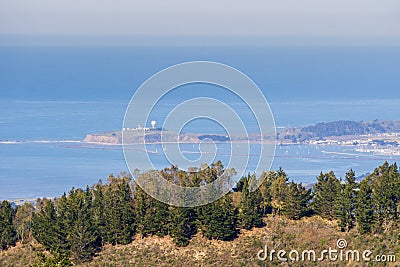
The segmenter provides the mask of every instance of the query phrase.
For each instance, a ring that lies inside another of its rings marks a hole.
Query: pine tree
[[[376,221],[375,230],[379,232],[380,231],[386,231],[390,228],[392,224],[398,217],[398,212],[397,208],[399,203],[398,198],[399,197],[398,192],[399,177],[398,174],[397,165],[393,165],[389,166],[388,162],[385,162],[384,164],[375,169],[373,173],[366,178],[371,181],[371,187],[373,191],[373,201],[375,209],[375,213]]]
[[[237,234],[236,225],[237,220],[234,207],[232,203],[232,198],[230,194],[229,194],[213,202],[198,208],[198,216],[197,223],[198,229],[202,234],[205,237],[209,239],[224,240],[230,240],[234,238]]]
[[[70,244],[70,248],[71,254],[75,261],[75,262],[79,263],[83,262],[90,261],[98,249],[100,245],[100,238],[97,232],[94,227],[92,213],[92,198],[91,191],[87,188],[85,194],[83,192],[76,196],[76,218],[70,227],[70,232],[68,236],[68,240]]]
[[[92,209],[93,223],[96,230],[100,238],[100,241],[101,245],[105,245],[104,244],[107,240],[106,225],[105,212],[105,206],[104,193],[103,193],[105,186],[103,186],[101,181],[100,181],[92,188],[93,196],[93,205]]]
[[[250,185],[253,179],[255,179],[255,175],[251,175],[249,174],[244,181],[243,188],[241,194],[241,199],[238,216],[238,219],[240,227],[246,229],[251,229],[254,227],[259,227],[263,225],[261,206],[261,194],[259,190],[252,192],[249,191]]]
[[[168,229],[169,209],[168,205],[164,203],[157,200],[150,196],[145,192],[135,183],[134,200],[134,208],[135,226],[138,233],[143,237],[150,235],[164,236],[168,233]]]
[[[81,190],[82,189],[76,189],[72,187],[67,196],[64,191],[64,194],[59,198],[54,200],[54,206],[56,214],[57,225],[62,231],[66,233],[66,237],[68,245],[68,251],[70,248],[70,243],[67,237],[71,234],[73,224],[77,219],[77,213],[78,209],[77,204],[77,197]]]
[[[196,228],[195,224],[196,216],[195,212],[193,208],[181,207],[171,207],[169,214],[169,233],[176,245],[181,246],[187,246],[191,238],[196,232]]]
[[[335,203],[336,212],[336,216],[338,219],[338,225],[342,231],[348,231],[355,226],[355,212],[357,197],[357,191],[358,185],[355,180],[355,174],[353,170],[346,173],[345,184],[341,184],[338,194],[338,197]]]
[[[340,187],[340,181],[336,177],[332,171],[323,175],[322,171],[317,178],[317,182],[314,186],[314,194],[312,206],[315,213],[319,215],[324,218],[331,220],[335,218],[335,206],[334,204],[337,198]]]
[[[151,212],[148,214],[151,214],[152,218],[151,223],[149,228],[148,226],[149,231],[152,235],[156,235],[160,237],[162,237],[168,234],[168,227],[167,227],[169,223],[168,221],[169,209],[168,205],[153,198],[152,199]]]
[[[367,180],[365,178],[360,184],[360,188],[358,193],[357,198],[355,213],[359,232],[362,234],[370,233],[372,229],[374,222],[374,211],[372,195],[372,190]]]
[[[134,217],[132,196],[129,183],[131,178],[127,177],[115,177],[111,175],[109,178],[109,183],[106,187],[104,197],[105,234],[106,242],[113,244],[126,244],[130,243],[134,232]]]
[[[296,185],[293,181],[289,183],[285,192],[282,210],[282,214],[287,216],[288,218],[297,220],[301,218],[307,214],[309,210],[308,204],[312,197],[311,193],[311,189],[307,190],[303,187],[301,183]]]
[[[35,239],[40,243],[47,249],[53,251],[67,252],[69,248],[69,244],[67,241],[67,236],[68,232],[64,227],[63,229],[63,224],[58,216],[53,202],[47,199],[42,209],[38,213],[34,213],[32,219],[33,223],[32,228],[32,232]]]
[[[147,220],[149,219],[149,216],[146,216],[149,206],[148,200],[148,196],[136,183],[135,187],[134,196],[134,209],[135,227],[137,232],[141,234],[142,238],[146,236],[148,232],[147,227],[148,229],[148,224]]]
[[[393,208],[395,211],[395,219],[399,219],[400,207],[400,175],[398,167],[396,162],[390,166],[389,174],[389,178],[392,182],[393,189],[393,193],[392,197],[393,201]]]
[[[6,249],[10,246],[14,246],[16,242],[16,232],[14,227],[13,222],[15,215],[15,211],[12,207],[10,202],[4,200],[0,204],[0,250],[2,250]]]

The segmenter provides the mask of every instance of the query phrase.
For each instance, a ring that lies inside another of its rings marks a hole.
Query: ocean
[[[131,47],[0,47],[0,199],[14,199],[58,196],[72,187],[82,187],[96,183],[99,179],[106,180],[109,174],[127,170],[121,147],[81,143],[87,133],[95,133],[121,129],[126,108],[137,87],[153,74],[171,65],[191,60],[208,60],[228,64],[242,71],[255,81],[268,99],[277,127],[302,126],[323,121],[346,120],[358,121],[379,119],[392,120],[400,118],[400,77],[397,72],[400,68],[400,47],[277,47],[255,48],[237,47],[223,48],[201,47],[178,48],[174,47],[151,48]],[[350,146],[327,146],[294,145],[290,146],[278,146],[272,168],[284,167],[292,180],[313,183],[319,172],[333,170],[341,177],[352,167],[358,175],[363,175],[387,160],[391,162],[399,161],[399,157],[357,152]],[[161,122],[170,108],[187,99],[199,96],[217,96],[226,103],[241,109],[233,97],[219,93],[211,86],[196,86],[187,90],[176,91],[164,100],[159,109],[154,111],[154,119]],[[201,122],[191,124],[187,130],[196,132],[213,131],[207,127],[209,122]],[[246,117],[246,111],[242,109],[245,121],[250,121]],[[249,171],[255,163],[250,159]]]

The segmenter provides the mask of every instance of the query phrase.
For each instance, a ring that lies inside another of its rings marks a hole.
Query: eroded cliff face
[[[121,140],[116,136],[110,136],[91,134],[87,134],[84,140],[82,141],[89,143],[95,143],[114,144],[120,144],[121,142]]]

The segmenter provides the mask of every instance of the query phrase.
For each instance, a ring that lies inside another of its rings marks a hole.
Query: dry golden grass
[[[33,265],[36,259],[36,253],[40,251],[44,251],[43,247],[35,242],[32,242],[28,244],[23,244],[19,243],[14,247],[12,247],[7,250],[0,253],[0,267],[6,267],[29,266]]]
[[[317,216],[296,221],[291,220],[278,216],[264,218],[266,226],[261,228],[257,228],[250,231],[242,230],[238,238],[232,241],[226,241],[208,240],[198,235],[193,238],[188,246],[181,248],[175,246],[170,237],[149,237],[142,239],[137,235],[130,245],[105,246],[99,254],[89,263],[79,266],[216,266],[220,267],[231,266],[367,266],[396,266],[395,262],[386,265],[374,263],[367,264],[362,262],[331,262],[327,260],[320,262],[301,262],[289,263],[276,260],[272,262],[268,261],[261,261],[257,259],[257,252],[265,246],[276,250],[283,249],[287,251],[294,249],[301,251],[305,249],[314,249],[318,252],[329,247],[336,249],[336,241],[340,238],[346,239],[349,249],[357,249],[361,251],[369,248],[375,254],[395,254],[400,262],[400,252],[399,237],[400,231],[396,230],[382,235],[359,236],[355,230],[348,233],[343,233],[337,230],[336,222],[324,220]],[[37,245],[20,245],[7,251],[0,256],[0,266],[29,266],[35,259],[35,251],[43,249]]]

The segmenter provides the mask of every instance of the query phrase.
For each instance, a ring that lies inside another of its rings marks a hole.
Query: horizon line
[[[353,47],[400,47],[400,36],[378,35],[361,35],[357,36],[343,35],[328,36],[316,35],[227,35],[223,36],[209,35],[121,35],[104,34],[102,35],[96,34],[92,35],[72,34],[0,34],[0,46],[93,46],[104,47],[108,46],[131,47],[180,47],[184,46],[191,47],[274,47],[278,46],[287,47],[309,47],[321,46],[326,47],[333,46],[344,47],[348,46]]]

